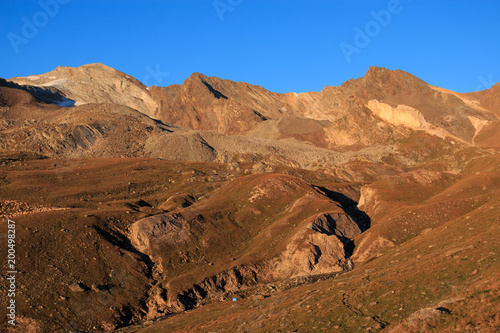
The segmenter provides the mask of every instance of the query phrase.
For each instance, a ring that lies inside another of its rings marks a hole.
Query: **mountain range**
[[[343,332],[494,331],[500,328],[499,276],[500,167],[500,83],[484,91],[461,93],[435,87],[404,71],[373,67],[362,77],[315,92],[278,94],[244,82],[236,82],[194,73],[181,85],[147,87],[133,77],[101,64],[90,64],[75,68],[61,66],[46,74],[0,79],[0,215],[16,221],[18,239],[18,328],[25,332],[166,332]]]

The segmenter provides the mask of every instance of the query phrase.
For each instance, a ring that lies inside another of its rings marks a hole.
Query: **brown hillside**
[[[277,94],[255,85],[194,74],[182,84],[165,87],[148,87],[125,74],[98,63],[75,68],[59,67],[49,73],[0,81],[0,237],[8,239],[7,218],[16,222],[16,329],[0,321],[1,332],[414,332],[495,332],[500,330],[499,274],[500,164],[499,151],[498,85],[480,93],[462,94],[432,86],[406,72],[371,67],[364,77],[316,92]],[[6,268],[0,274],[2,291],[10,287]],[[7,293],[0,293],[0,303],[8,301]],[[8,242],[1,242],[5,254]],[[0,315],[7,319],[5,306]]]

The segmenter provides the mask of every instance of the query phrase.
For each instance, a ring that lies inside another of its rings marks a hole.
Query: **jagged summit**
[[[320,92],[278,94],[271,92],[259,86],[211,77],[195,71],[183,84],[164,87],[146,87],[134,78],[105,65],[97,63],[76,67],[59,67],[48,73],[19,78],[11,78],[10,82],[27,86],[43,100],[50,103],[51,98],[42,98],[46,90],[56,95],[52,102],[62,106],[72,106],[93,103],[119,104],[135,109],[157,120],[197,130],[213,131],[224,134],[248,134],[277,139],[282,138],[299,138],[317,146],[331,148],[372,146],[377,143],[389,143],[403,133],[403,129],[422,130],[434,135],[455,137],[465,142],[472,142],[485,122],[493,121],[492,110],[496,104],[488,92],[499,88],[494,87],[481,94],[475,94],[474,98],[482,101],[470,102],[462,95],[433,87],[413,75],[401,70],[391,70],[380,67],[370,67],[363,77],[345,82],[340,87],[327,87]],[[296,124],[301,119],[310,119],[323,125],[313,125],[302,128]],[[395,130],[388,131],[378,124],[381,120]],[[340,122],[348,115],[347,124]]]
[[[78,69],[90,68],[94,68],[102,70],[111,70],[115,71],[117,70],[113,68],[102,63],[93,63],[89,64],[86,64],[76,67]]]
[[[393,70],[385,67],[375,66],[370,66],[364,76],[365,77],[367,77],[379,75],[382,73],[391,75],[391,74],[395,75],[399,74],[406,75],[414,76],[413,75],[405,71],[398,69]]]
[[[193,72],[189,77],[189,78],[185,80],[193,80],[197,79],[200,80],[204,80],[208,78],[207,76],[201,73],[197,72]]]
[[[396,88],[401,89],[419,89],[423,86],[429,86],[426,82],[409,73],[402,70],[392,70],[382,67],[371,66],[362,78],[348,80],[341,85],[345,87],[364,85],[368,88],[391,89]]]

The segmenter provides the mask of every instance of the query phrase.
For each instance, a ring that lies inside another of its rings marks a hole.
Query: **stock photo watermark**
[[[16,326],[16,276],[17,272],[16,265],[16,225],[15,221],[8,219],[7,227],[8,229],[8,241],[7,245],[8,249],[7,254],[7,278],[6,278],[8,286],[7,287],[7,321],[9,325]]]
[[[481,75],[477,77],[479,84],[477,85],[475,90],[476,92],[488,89],[497,83],[493,81],[493,76],[494,75],[490,74],[486,77],[485,77]]]
[[[393,17],[401,13],[404,9],[399,0],[389,0],[387,4],[387,8],[377,11],[371,9],[370,14],[373,19],[366,23],[363,28],[356,26],[353,29],[355,33],[352,43],[340,42],[339,46],[348,64],[352,62],[352,56],[355,54],[360,54],[362,50],[369,46],[372,40],[378,36],[382,31],[385,28],[391,23]]]
[[[214,0],[212,4],[220,20],[220,21],[224,21],[224,16],[226,12],[231,12],[244,1],[242,0]]]
[[[50,19],[55,17],[59,13],[61,5],[67,4],[70,0],[39,0],[38,3],[40,10],[35,13],[30,19],[24,15],[21,19],[22,25],[20,33],[10,32],[7,35],[13,49],[16,54],[20,52],[20,46],[27,43],[38,35],[39,31],[49,23]]]
[[[148,74],[143,77],[142,83],[147,86],[151,86],[157,84],[161,84],[165,81],[164,79],[170,75],[170,74],[171,73],[162,71],[159,64],[157,64],[155,69],[151,68],[151,66],[148,66],[144,69],[146,70]],[[154,80],[152,84],[151,80]]]

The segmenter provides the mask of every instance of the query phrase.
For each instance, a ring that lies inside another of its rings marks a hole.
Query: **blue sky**
[[[500,80],[500,1],[476,1],[446,0],[442,1],[406,0],[363,1],[357,0],[334,1],[308,0],[122,0],[42,0],[38,1],[0,0],[0,77],[7,78],[47,72],[58,66],[78,66],[88,63],[100,62],[133,76],[149,85],[164,86],[181,83],[194,72],[260,85],[271,91],[282,92],[320,91],[324,86],[339,85],[346,80],[363,76],[371,65],[407,71],[431,84],[460,92],[467,92],[485,89]]]

